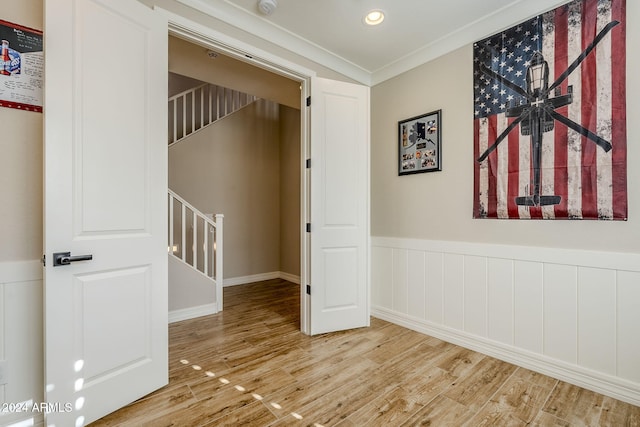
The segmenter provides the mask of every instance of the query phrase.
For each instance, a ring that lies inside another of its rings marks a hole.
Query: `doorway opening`
[[[307,79],[279,69],[271,64],[257,63],[250,55],[237,53],[212,41],[169,30],[169,95],[203,83],[240,91],[259,99],[226,117],[215,125],[197,132],[193,137],[171,145],[169,149],[169,188],[205,213],[224,213],[225,285],[243,284],[267,279],[280,278],[299,284],[300,292],[300,329],[308,334],[307,301],[304,286],[307,268],[307,238],[304,228],[308,215],[306,162],[308,145],[306,101]]]

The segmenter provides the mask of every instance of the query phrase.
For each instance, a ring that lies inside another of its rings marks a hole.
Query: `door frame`
[[[310,279],[310,236],[306,229],[306,225],[310,220],[310,175],[306,160],[310,157],[310,110],[306,106],[306,100],[311,94],[311,80],[316,77],[316,72],[252,46],[211,28],[197,23],[187,18],[157,6],[153,9],[166,16],[168,23],[168,34],[207,48],[217,51],[235,59],[285,77],[300,83],[301,90],[300,107],[300,157],[299,162],[300,176],[300,328],[303,333],[309,335],[311,331],[310,324],[310,297],[307,293],[307,285]]]

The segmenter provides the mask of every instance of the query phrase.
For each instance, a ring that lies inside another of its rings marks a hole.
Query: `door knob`
[[[68,265],[76,261],[83,261],[92,260],[93,257],[92,254],[87,255],[71,256],[71,252],[60,252],[53,254],[54,262],[54,266],[61,266]]]

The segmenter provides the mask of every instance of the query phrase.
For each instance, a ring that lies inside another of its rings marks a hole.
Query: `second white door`
[[[312,80],[311,97],[310,227],[310,333],[316,334],[365,326],[369,326],[369,262],[369,87],[325,79],[316,78]]]

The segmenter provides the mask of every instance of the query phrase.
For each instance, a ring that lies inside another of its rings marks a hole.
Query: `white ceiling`
[[[262,15],[257,8],[258,0],[177,0],[182,3],[222,20],[238,28],[267,40],[365,84],[374,85],[455,49],[469,44],[561,4],[568,0],[307,0],[277,0],[279,7],[269,16]],[[375,27],[365,26],[363,16],[372,9],[384,10],[386,17],[383,23]]]

